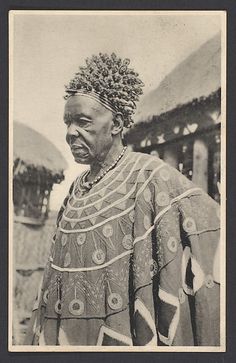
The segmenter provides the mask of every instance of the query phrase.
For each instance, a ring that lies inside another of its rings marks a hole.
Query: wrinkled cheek
[[[110,138],[106,138],[102,137],[101,139],[97,140],[97,145],[96,143],[97,148],[96,149],[96,153],[101,156],[109,150],[111,146],[111,140]]]

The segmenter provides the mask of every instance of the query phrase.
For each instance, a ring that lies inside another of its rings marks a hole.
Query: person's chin
[[[89,159],[89,155],[79,156],[78,155],[74,155],[74,159],[76,163],[83,164],[90,164]]]
[[[89,164],[90,154],[87,150],[83,149],[77,149],[76,148],[71,150],[75,161],[76,162],[80,164]]]

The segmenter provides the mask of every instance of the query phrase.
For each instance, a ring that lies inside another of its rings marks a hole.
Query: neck
[[[104,155],[102,159],[103,160],[97,160],[93,163],[90,166],[90,172],[88,177],[88,181],[92,180],[96,177],[103,171],[104,171],[111,166],[123,150],[123,145],[121,139],[117,140],[115,140],[110,148]]]

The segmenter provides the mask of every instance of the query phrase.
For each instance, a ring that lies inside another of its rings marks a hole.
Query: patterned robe
[[[66,199],[59,213],[56,231],[52,239],[51,253],[34,308],[30,330],[25,344],[44,345],[102,345],[121,346],[164,345],[169,346],[220,345],[219,292],[219,209],[217,203],[181,174],[156,157],[140,153],[126,152],[117,166],[111,171],[87,193],[81,196],[78,191],[80,177],[74,182]]]

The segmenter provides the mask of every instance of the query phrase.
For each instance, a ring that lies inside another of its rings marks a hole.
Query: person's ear
[[[124,125],[123,115],[120,113],[116,113],[113,118],[113,122],[112,131],[111,130],[112,134],[112,135],[116,135],[122,132]]]

